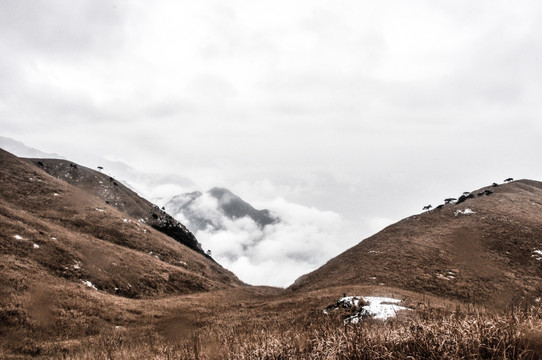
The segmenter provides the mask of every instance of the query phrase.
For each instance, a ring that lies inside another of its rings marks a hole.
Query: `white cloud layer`
[[[222,219],[224,229],[218,231],[202,230],[197,232],[196,236],[206,249],[210,249],[214,258],[221,264],[235,273],[245,282],[256,285],[288,286],[298,277],[320,266],[331,257],[337,255],[347,246],[352,245],[360,240],[348,233],[345,220],[338,214],[330,211],[324,211],[288,202],[280,197],[265,205],[272,213],[280,218],[280,222],[266,226],[262,229],[249,217],[232,220],[226,218]],[[202,201],[199,210],[202,215],[208,214],[208,219],[218,216],[215,203]]]

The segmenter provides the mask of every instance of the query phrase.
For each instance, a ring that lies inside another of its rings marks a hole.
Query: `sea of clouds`
[[[217,199],[205,193],[200,197],[191,204],[191,210],[197,212],[199,216],[209,219],[215,224],[220,223],[220,229],[210,226],[203,230],[195,230],[195,235],[205,250],[211,250],[212,257],[224,267],[234,272],[242,281],[254,285],[268,285],[285,287],[292,284],[298,277],[315,269],[345,249],[345,245],[352,245],[356,242],[353,236],[349,236],[346,222],[340,214],[330,211],[323,211],[316,208],[290,202],[281,197],[265,202],[259,202],[258,206],[269,210],[273,216],[280,220],[275,223],[261,227],[249,217],[230,219],[224,216],[219,209]],[[173,216],[191,228],[189,220],[180,213]]]

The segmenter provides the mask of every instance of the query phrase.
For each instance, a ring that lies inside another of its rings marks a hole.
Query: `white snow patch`
[[[125,218],[123,220],[124,224],[125,223],[129,222],[129,220]]]
[[[346,308],[355,307],[357,307],[358,306],[360,297],[358,296],[347,296],[339,299],[337,304],[339,305],[339,304]]]
[[[56,196],[60,196],[60,194],[56,193],[54,193],[53,196],[58,197]]]
[[[80,265],[79,264],[75,264],[74,266],[73,264],[73,269],[77,269],[75,270],[81,269]]]
[[[86,280],[87,281],[83,280],[81,281],[87,286],[96,290],[98,290],[90,281]]]
[[[542,250],[536,250],[536,248],[533,252],[532,257],[535,257],[538,261],[542,260]]]
[[[18,240],[23,240],[23,237],[19,235],[14,235],[14,238]]]
[[[450,280],[454,279],[456,277],[453,275],[449,275],[451,274],[446,275],[446,276],[440,273],[438,273],[437,272],[436,277],[440,279],[449,281]]]
[[[340,308],[357,308],[359,305],[360,296],[346,296],[345,294],[345,296],[341,298],[335,303],[329,306],[325,309],[323,311],[324,314],[328,314],[328,311],[332,311],[337,309]]]
[[[97,208],[94,210],[101,212],[105,212],[105,210],[103,209]]]
[[[35,249],[41,248],[40,247],[38,244],[34,243],[33,246],[34,250]]]
[[[364,317],[370,317],[374,319],[385,320],[392,317],[395,317],[398,312],[404,310],[411,310],[411,309],[398,305],[402,300],[392,298],[382,297],[364,297],[363,299],[369,303],[369,305],[363,306],[358,314],[345,319],[344,323],[357,323]]]
[[[57,240],[57,238],[55,237],[51,237],[51,240]]]
[[[372,250],[367,253],[371,254],[377,254],[380,252],[373,250]]]
[[[469,215],[474,214],[476,213],[472,210],[468,208],[464,210],[456,210],[454,213],[454,214],[456,217],[460,215]]]

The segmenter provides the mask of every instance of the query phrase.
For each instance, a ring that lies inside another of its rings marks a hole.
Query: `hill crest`
[[[25,159],[55,177],[79,188],[103,200],[105,204],[112,206],[124,213],[149,225],[192,249],[205,255],[200,244],[191,232],[183,225],[153,203],[141,197],[127,186],[110,176],[103,173],[66,160],[58,159]]]
[[[299,278],[290,288],[296,290],[316,290],[334,286],[367,285],[393,287],[468,301],[508,304],[518,299],[540,297],[542,293],[542,267],[536,251],[542,249],[542,183],[531,180],[521,180],[497,186],[489,186],[470,192],[478,195],[490,189],[490,195],[482,195],[467,199],[459,204],[451,203],[431,211],[408,217],[386,228],[332,259],[318,269]]]

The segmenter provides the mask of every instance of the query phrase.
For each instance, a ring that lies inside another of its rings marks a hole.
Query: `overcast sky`
[[[143,171],[180,176],[193,182],[186,190],[225,186],[255,206],[286,203],[338,217],[344,226],[344,238],[334,229],[333,243],[343,250],[387,224],[421,211],[422,206],[510,177],[542,180],[542,120],[542,3],[538,1],[280,1],[192,1],[0,0],[0,134],[77,161],[86,153],[121,161]]]

